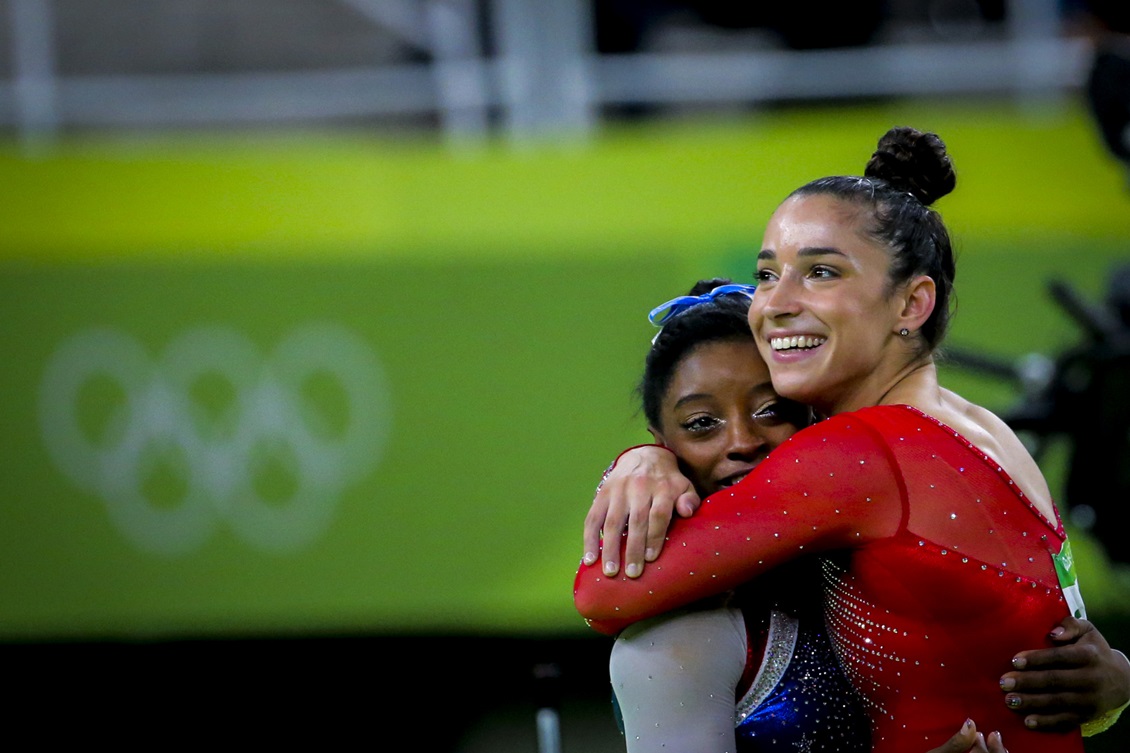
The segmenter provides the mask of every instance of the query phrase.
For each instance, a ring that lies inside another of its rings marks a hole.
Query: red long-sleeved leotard
[[[1083,751],[1080,733],[1054,734],[1026,730],[1021,715],[1006,709],[998,682],[1017,651],[1050,645],[1047,632],[1069,613],[1052,558],[1067,540],[1060,520],[1046,520],[993,460],[945,425],[908,406],[880,406],[838,415],[794,435],[741,483],[709,497],[694,516],[674,523],[662,555],[637,579],[604,577],[598,565],[580,567],[575,584],[575,604],[594,629],[613,635],[628,624],[730,589],[806,552],[841,550],[843,566],[826,568],[825,609],[837,654],[871,710],[874,751],[922,751],[941,745],[969,717],[983,730],[1000,730],[1009,749],[1026,753]]]

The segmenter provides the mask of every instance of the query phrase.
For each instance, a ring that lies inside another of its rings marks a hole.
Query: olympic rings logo
[[[77,487],[100,498],[117,528],[138,547],[157,554],[181,555],[200,547],[223,520],[245,542],[262,551],[289,552],[305,547],[323,533],[332,520],[341,492],[373,470],[384,445],[390,418],[382,369],[369,345],[342,326],[310,323],[290,331],[266,357],[243,334],[226,327],[201,327],[181,332],[155,361],[135,338],[114,329],[94,328],[79,332],[62,342],[47,362],[39,395],[39,420],[44,443],[55,466]],[[311,396],[311,386],[321,384],[345,408],[335,423]],[[96,403],[100,431],[92,431],[79,405],[99,383],[104,389]],[[174,499],[155,501],[149,483],[163,471],[177,492]],[[201,386],[209,384],[227,398],[205,406],[199,398]],[[272,475],[283,480],[273,494],[261,487]]]

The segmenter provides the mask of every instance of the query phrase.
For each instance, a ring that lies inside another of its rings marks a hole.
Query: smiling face
[[[789,197],[777,210],[768,224],[757,266],[758,290],[751,303],[748,318],[760,351],[768,365],[779,394],[815,407],[827,415],[877,403],[912,356],[898,330],[919,320],[907,318],[909,285],[892,286],[889,279],[890,253],[864,233],[865,211],[843,200],[822,194]]]
[[[738,482],[773,449],[807,423],[807,409],[778,397],[771,385],[768,370],[752,339],[730,339],[706,342],[690,350],[679,363],[660,404],[660,427],[651,427],[655,438],[674,452],[700,494],[707,495]]]

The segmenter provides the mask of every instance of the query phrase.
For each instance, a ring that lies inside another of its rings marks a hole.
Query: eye
[[[769,269],[758,269],[755,273],[754,277],[759,285],[776,281],[777,277],[776,273]]]
[[[722,422],[717,418],[710,415],[696,415],[685,420],[680,424],[683,429],[689,432],[698,434],[705,433],[719,426]]]
[[[758,408],[752,415],[755,420],[766,422],[775,422],[780,417],[780,406],[778,402],[772,402]]]
[[[835,268],[825,265],[816,265],[808,272],[811,277],[822,279],[829,279],[839,277],[839,273]]]
[[[753,418],[757,421],[771,425],[789,424],[799,427],[806,426],[809,422],[809,410],[805,405],[788,400],[780,399],[765,405],[754,412]]]

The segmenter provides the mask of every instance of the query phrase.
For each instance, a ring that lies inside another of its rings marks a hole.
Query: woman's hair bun
[[[695,296],[702,295],[711,291],[715,288],[727,284],[731,284],[732,280],[725,278],[713,278],[700,280],[694,285],[688,293],[688,295]]]
[[[956,173],[943,141],[935,133],[921,132],[911,127],[896,127],[891,129],[879,140],[877,148],[866,166],[865,176],[884,180],[896,188],[909,192],[927,206],[951,192],[956,185]]]

